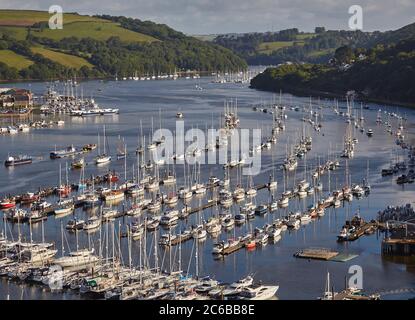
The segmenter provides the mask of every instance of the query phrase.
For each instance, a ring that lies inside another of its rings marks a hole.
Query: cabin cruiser
[[[66,200],[60,201],[56,204],[58,205],[55,209],[54,211],[56,216],[61,216],[72,213],[74,209],[74,204],[72,199],[70,199]]]
[[[85,221],[81,219],[74,218],[74,219],[68,221],[67,226],[66,224],[66,229],[69,230],[78,230],[83,229],[83,227],[85,223]]]
[[[265,215],[268,211],[268,207],[265,205],[260,205],[255,208],[255,214],[258,215]]]
[[[107,163],[111,161],[111,156],[105,155],[107,154],[103,154],[98,156],[95,158],[95,163],[98,164],[98,165]]]
[[[169,226],[170,226],[177,223],[179,218],[179,211],[177,210],[166,211],[165,214],[161,217],[160,224],[160,225]]]
[[[31,164],[32,162],[32,156],[22,155],[20,156],[9,156],[5,162],[5,166],[7,167],[18,166],[18,165]]]
[[[195,292],[201,294],[206,294],[214,289],[218,287],[219,283],[217,280],[214,280],[209,277],[205,277],[205,278],[200,279],[199,283],[201,283],[195,287],[194,288]]]
[[[177,240],[177,236],[175,235],[168,234],[164,234],[160,236],[159,245],[165,246],[169,246],[173,243],[172,242]]]
[[[146,222],[146,227],[148,231],[155,231],[159,226],[161,218],[160,216],[156,216]]]
[[[300,225],[300,219],[297,218],[297,216],[290,216],[290,217],[287,222],[287,227],[292,228],[298,228]]]
[[[229,287],[222,291],[222,295],[225,297],[230,296],[237,295],[244,289],[252,285],[253,283],[253,278],[250,276],[247,277],[242,279],[236,282],[232,283]],[[213,291],[209,292],[209,295],[215,295]]]
[[[224,254],[225,250],[238,246],[240,243],[241,239],[237,238],[239,239],[229,239],[226,241],[221,241],[223,242],[216,243],[213,245],[212,254],[217,255]],[[211,294],[210,292],[209,295]]]
[[[217,223],[212,225],[211,225],[206,228],[207,232],[211,234],[217,234],[221,232],[221,228],[222,228],[221,224]]]
[[[92,216],[94,217],[89,218],[85,223],[83,227],[84,230],[86,231],[90,231],[95,230],[99,228],[101,224],[101,219],[100,219],[96,216]]]
[[[101,216],[103,221],[109,221],[113,220],[117,217],[118,213],[118,211],[109,207],[105,207],[107,208],[103,208],[102,211]]]
[[[92,193],[84,193],[85,197],[83,201],[84,208],[85,207],[91,207],[97,203],[98,201],[99,203],[99,198],[95,193],[91,192]]]
[[[199,240],[201,240],[206,239],[207,235],[207,231],[205,229],[201,228],[196,228],[192,233],[193,238]]]
[[[235,222],[234,218],[230,217],[226,217],[222,222],[222,227],[224,227],[226,229],[232,228],[234,226]]]
[[[235,216],[235,223],[240,224],[242,224],[246,222],[246,215],[241,213],[236,215]]]
[[[61,266],[63,268],[76,267],[87,266],[92,265],[98,262],[98,257],[94,255],[94,249],[89,250],[87,249],[81,249],[83,250],[79,250],[71,252],[70,252],[68,256],[64,256],[56,259],[54,260],[54,264]]]
[[[273,239],[276,239],[279,235],[280,237],[280,235],[282,231],[282,229],[278,227],[271,227],[267,232],[269,237]]]
[[[257,232],[256,236],[255,237],[256,244],[263,245],[267,244],[268,242],[269,237],[268,233],[265,232],[261,230],[262,231]]]
[[[239,299],[244,300],[266,300],[270,299],[275,296],[275,295],[279,288],[279,286],[254,285],[243,288],[241,291],[238,295]]]
[[[278,206],[282,208],[288,207],[289,201],[289,197],[286,197],[282,196],[278,201]]]
[[[76,149],[73,145],[71,145],[65,149],[59,150],[57,150],[50,152],[50,157],[51,159],[55,159],[67,157],[75,155],[80,152],[80,151]]]

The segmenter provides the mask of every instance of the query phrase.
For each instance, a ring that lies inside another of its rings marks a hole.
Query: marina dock
[[[329,261],[340,262],[345,262],[350,260],[358,256],[357,254],[341,253],[329,249],[321,248],[310,248],[308,249],[304,249],[299,251],[294,254],[295,257],[304,259],[317,260]]]

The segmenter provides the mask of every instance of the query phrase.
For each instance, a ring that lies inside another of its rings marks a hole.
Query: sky
[[[396,29],[405,25],[415,22],[415,0],[123,0],[86,0],[82,1],[76,0],[67,1],[57,0],[0,0],[0,9],[24,9],[47,10],[52,5],[61,5],[64,12],[77,12],[81,14],[101,14],[120,15],[167,24],[173,28],[188,34],[209,34],[275,31],[295,27],[303,31],[312,31],[317,26],[323,26],[327,29],[349,29],[348,21],[351,16],[348,11],[351,5],[360,5],[363,10],[363,31],[370,31],[378,30],[382,31]]]

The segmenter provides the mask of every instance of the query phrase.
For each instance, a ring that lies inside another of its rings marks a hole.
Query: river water
[[[195,276],[197,260],[199,276],[208,275],[222,281],[231,282],[249,274],[266,284],[279,284],[278,299],[316,299],[324,289],[326,273],[330,272],[335,289],[342,290],[350,265],[362,266],[364,290],[368,292],[385,292],[406,288],[415,288],[415,268],[413,261],[390,261],[381,256],[382,233],[365,236],[351,243],[336,243],[337,236],[343,224],[358,211],[365,220],[376,218],[377,212],[389,205],[401,205],[415,201],[415,185],[398,186],[395,181],[396,177],[381,177],[380,172],[393,158],[405,155],[395,144],[395,137],[387,133],[384,126],[377,126],[375,122],[379,105],[369,104],[369,110],[363,110],[367,128],[375,130],[372,139],[357,131],[355,135],[359,139],[353,159],[348,162],[352,183],[360,183],[366,176],[369,162],[369,181],[372,187],[371,194],[337,209],[327,210],[325,216],[295,230],[283,232],[281,240],[250,252],[243,249],[221,260],[214,259],[211,253],[212,246],[218,239],[209,238],[196,247],[192,240],[182,245],[182,269]],[[46,129],[33,129],[28,133],[21,133],[11,136],[0,136],[0,159],[6,159],[8,154],[29,154],[37,158],[33,164],[10,169],[0,166],[0,196],[35,191],[40,187],[55,186],[59,184],[59,164],[65,179],[65,166],[71,159],[50,160],[49,153],[56,147],[81,146],[87,143],[97,143],[97,135],[102,133],[104,124],[113,160],[109,166],[98,167],[91,162],[97,151],[86,156],[85,176],[104,174],[111,168],[124,177],[124,160],[115,160],[118,135],[125,139],[129,153],[127,160],[127,177],[131,177],[141,119],[144,134],[147,138],[152,130],[152,117],[155,131],[160,126],[174,130],[177,111],[183,112],[185,129],[218,126],[225,100],[237,99],[241,128],[261,128],[264,136],[269,136],[272,124],[271,115],[251,110],[254,104],[269,103],[275,96],[271,93],[253,90],[244,84],[212,84],[210,77],[196,80],[156,81],[90,81],[81,83],[84,95],[93,96],[100,105],[120,108],[120,115],[80,119],[62,115],[51,118],[65,120],[65,126]],[[287,144],[293,144],[301,131],[303,113],[287,110],[286,131],[281,133],[277,144],[262,153],[261,173],[252,178],[255,185],[267,183],[270,173],[275,172],[278,182],[277,195],[283,192],[283,171],[279,168],[285,157]],[[307,154],[307,167],[314,166],[326,160],[330,149],[333,154],[341,152],[346,126],[344,119],[328,108],[323,110],[322,134],[308,128],[313,140],[313,149]],[[81,298],[76,292],[54,292],[38,286],[30,286],[0,279],[0,299],[71,299]],[[359,256],[346,262],[309,261],[292,257],[296,251],[309,247],[323,247]],[[45,242],[55,242],[60,257],[62,244],[61,228],[72,216],[56,219],[52,215],[44,224]],[[241,235],[278,217],[286,214],[287,210],[281,210],[257,218],[248,224],[220,234],[219,240]],[[415,136],[415,110],[382,105],[382,110],[397,112],[408,119],[405,123],[407,140]],[[331,173],[331,188],[344,186],[346,163],[341,159],[341,167]],[[208,218],[216,210],[209,209],[177,224],[176,231]],[[201,165],[201,180],[206,181],[211,174],[223,178],[222,165]],[[6,86],[29,88],[37,95],[43,94],[46,88],[45,82],[11,84]],[[7,224],[8,237],[17,237],[19,230],[28,240],[30,227]],[[83,247],[91,243],[97,247],[99,234],[87,236],[81,231],[78,235],[78,246]],[[292,186],[294,178],[298,181],[304,177],[304,160],[300,160],[297,172],[289,175],[288,186]],[[301,201],[291,201],[288,211],[296,211],[311,204],[313,196]],[[65,252],[76,247],[76,236],[64,231]],[[308,105],[310,100],[283,94],[283,101],[297,105]],[[159,265],[169,270],[169,252],[159,249]],[[258,204],[269,202],[270,194],[266,188],[258,192],[255,199]],[[153,235],[148,235],[148,253],[150,264],[154,264]],[[121,239],[123,262],[128,263],[127,239]],[[36,224],[33,230],[33,240],[42,240],[42,227]],[[132,263],[138,265],[138,243],[132,243]],[[68,170],[69,181],[75,183],[79,180],[80,171]],[[183,182],[183,167],[175,166],[179,187]],[[172,266],[178,268],[177,248],[172,249]],[[114,228],[125,227],[130,218],[116,220]],[[75,215],[85,219],[90,214],[77,208]],[[324,195],[328,192],[328,175],[323,175]],[[384,295],[385,299],[407,298],[407,295]],[[232,170],[232,185],[238,180],[237,170]],[[192,206],[207,202],[205,198],[193,200]],[[397,119],[390,119],[396,130]],[[238,205],[233,205],[232,212],[238,212]],[[246,176],[241,182],[247,186]],[[198,91],[196,84],[204,89]],[[5,225],[0,221],[2,231]],[[346,104],[340,103],[342,109]]]

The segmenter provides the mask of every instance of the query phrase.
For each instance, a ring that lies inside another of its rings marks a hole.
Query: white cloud
[[[395,29],[407,24],[414,22],[415,10],[414,0],[344,0],[237,0],[137,0],[133,1],[105,0],[72,1],[62,0],[16,0],[12,2],[8,0],[0,0],[0,8],[31,9],[47,10],[50,5],[55,4],[61,5],[65,11],[75,11],[86,14],[100,14],[123,15],[167,24],[176,29],[189,34],[262,31],[273,30],[295,27],[307,31],[312,30],[316,26],[324,26],[330,29],[345,29],[349,18],[348,9],[352,4],[358,4],[362,6],[364,11],[364,30],[386,30]]]

